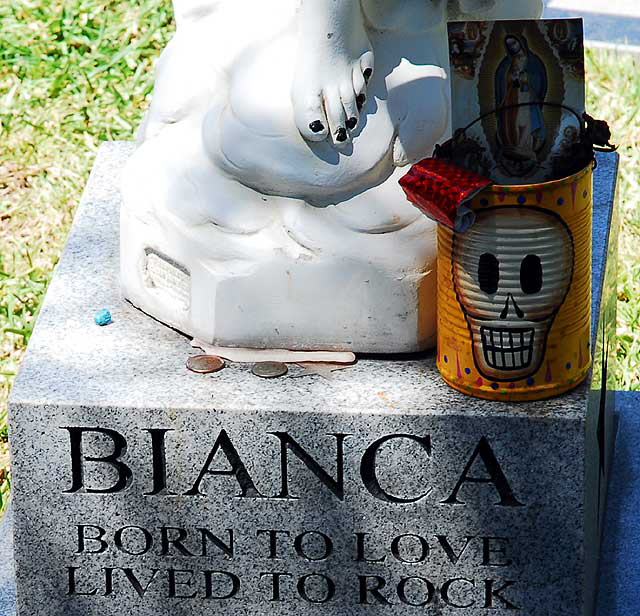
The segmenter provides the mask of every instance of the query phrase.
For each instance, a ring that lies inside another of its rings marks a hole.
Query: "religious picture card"
[[[455,136],[453,161],[500,184],[531,184],[565,177],[572,146],[579,138],[580,125],[577,116],[559,105],[567,106],[581,117],[585,108],[584,37],[582,19],[556,19],[483,22],[454,22],[448,25],[452,97],[452,128]],[[461,132],[479,118],[478,122]]]

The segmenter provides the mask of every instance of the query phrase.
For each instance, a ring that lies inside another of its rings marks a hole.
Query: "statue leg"
[[[142,144],[127,163],[122,184],[124,200],[132,214],[138,213],[141,218],[145,216],[172,216],[181,224],[191,227],[202,225],[213,225],[226,232],[242,234],[253,233],[269,225],[273,221],[274,212],[269,206],[268,199],[230,178],[211,162],[205,151],[200,134],[201,117],[164,127],[159,134]]]

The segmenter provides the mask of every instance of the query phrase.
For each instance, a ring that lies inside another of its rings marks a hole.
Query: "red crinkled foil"
[[[459,207],[474,196],[481,190],[493,184],[491,180],[441,159],[428,158],[412,166],[409,172],[399,180],[399,182],[409,201],[429,217],[451,229],[455,228]]]

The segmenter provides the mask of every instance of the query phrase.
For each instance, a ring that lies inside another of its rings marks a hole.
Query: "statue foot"
[[[363,29],[359,44],[352,53],[332,46],[330,40],[305,52],[298,62],[293,86],[292,97],[296,124],[303,138],[309,141],[318,142],[329,138],[336,147],[349,144],[352,139],[352,132],[356,131],[360,122],[360,116],[367,100],[367,84],[373,75],[374,65],[374,56],[368,39]]]

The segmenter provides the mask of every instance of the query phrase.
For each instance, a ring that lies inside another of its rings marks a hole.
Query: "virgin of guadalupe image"
[[[544,103],[548,88],[547,72],[544,64],[540,58],[530,50],[526,39],[523,35],[508,34],[504,40],[507,55],[500,63],[495,75],[495,94],[496,108],[509,107],[498,114],[498,130],[497,134],[498,148],[497,162],[504,171],[513,176],[524,177],[536,170],[538,166],[538,154],[546,143],[546,132],[542,104],[517,107],[512,106],[529,103]]]

